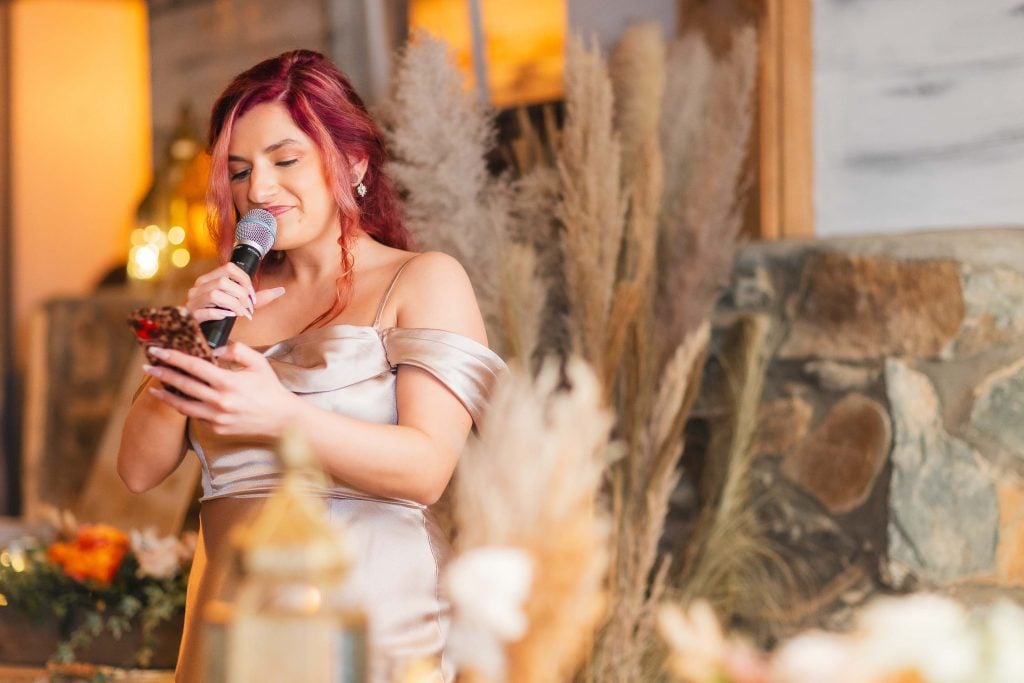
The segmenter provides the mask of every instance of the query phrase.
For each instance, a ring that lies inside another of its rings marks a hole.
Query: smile
[[[276,217],[281,215],[295,207],[288,206],[272,206],[270,207],[265,207],[265,211],[266,210]]]

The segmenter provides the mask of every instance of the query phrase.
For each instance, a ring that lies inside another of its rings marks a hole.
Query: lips
[[[265,211],[266,210],[276,217],[294,208],[290,206],[271,206],[269,207],[265,207]]]

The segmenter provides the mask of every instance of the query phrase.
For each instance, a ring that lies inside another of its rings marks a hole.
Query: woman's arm
[[[180,374],[155,368],[155,376],[197,398],[200,402],[187,402],[165,392],[158,392],[160,398],[189,416],[209,420],[215,433],[259,435],[275,438],[289,425],[296,426],[309,441],[317,457],[329,473],[357,489],[376,495],[406,499],[426,504],[435,503],[448,483],[473,422],[464,406],[443,384],[427,372],[404,364],[398,369],[397,390],[398,425],[375,424],[317,408],[282,387],[263,356],[242,344],[231,344],[220,356],[241,366],[241,370],[225,371],[201,360],[170,352],[165,361],[209,383],[208,388]],[[486,344],[484,327],[471,285],[461,265],[445,254],[422,254],[407,266],[391,298],[399,327],[440,329],[456,332]]]
[[[122,433],[117,460],[117,471],[129,490],[135,493],[141,493],[158,485],[177,468],[187,451],[185,432],[186,417],[145,390],[155,384],[154,380],[148,378],[141,392],[129,410]]]

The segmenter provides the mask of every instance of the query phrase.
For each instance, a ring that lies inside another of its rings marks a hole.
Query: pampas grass
[[[543,683],[568,680],[577,667],[602,608],[601,595],[606,566],[607,522],[595,504],[607,455],[612,418],[602,404],[601,386],[583,362],[572,360],[565,366],[565,390],[559,366],[548,362],[535,380],[520,372],[508,378],[495,392],[488,419],[461,462],[458,489],[459,552],[489,545],[524,549],[534,561],[533,583],[526,606],[530,629],[523,639],[508,646],[508,681]]]
[[[463,77],[453,64],[445,44],[423,32],[416,35],[397,61],[391,93],[376,111],[388,140],[391,161],[387,169],[403,197],[407,223],[421,248],[442,251],[459,259],[473,283],[492,347],[503,357],[531,359],[541,341],[541,322],[545,307],[545,275],[554,270],[549,259],[531,259],[519,245],[532,245],[552,238],[549,227],[554,194],[553,171],[543,166],[520,178],[490,175],[485,158],[495,145],[494,114],[463,88]],[[539,154],[539,137],[532,147]]]
[[[751,469],[753,460],[750,444],[756,424],[768,356],[766,345],[769,324],[762,315],[740,318],[726,336],[720,358],[726,380],[714,393],[718,401],[727,406],[719,423],[715,425],[700,488],[703,504],[691,538],[687,540],[686,555],[677,599],[684,604],[699,598],[709,601],[718,614],[749,617],[754,622],[761,613],[777,613],[783,610],[783,595],[792,595],[796,582],[795,577],[767,539],[758,519],[759,502],[753,498]]]
[[[623,448],[621,457],[603,463],[604,485],[600,497],[593,461],[562,452],[572,448],[594,453],[599,432],[610,438],[607,418],[569,420],[568,397],[557,392],[557,374],[549,365],[532,387],[521,376],[495,400],[480,443],[466,456],[457,473],[459,548],[505,544],[529,548],[543,575],[529,597],[530,628],[522,642],[509,648],[509,681],[568,680],[581,653],[587,661],[577,678],[599,681],[652,680],[663,663],[655,626],[657,606],[669,591],[668,559],[657,557],[670,495],[678,481],[683,429],[699,387],[709,334],[707,320],[732,261],[741,225],[745,162],[751,125],[756,46],[752,31],[740,31],[727,58],[716,62],[702,40],[689,35],[666,49],[658,27],[643,25],[629,29],[607,64],[595,46],[571,39],[567,51],[564,126],[556,130],[549,110],[542,133],[519,114],[520,138],[509,147],[515,173],[488,178],[483,160],[494,140],[488,113],[455,86],[462,82],[438,45],[420,37],[402,58],[386,124],[397,159],[391,172],[407,197],[410,221],[424,246],[449,251],[465,264],[476,285],[493,345],[523,371],[544,355],[580,356],[595,369],[596,381],[571,361],[566,372],[575,397],[583,390],[591,412],[603,404],[614,411],[614,435]],[[736,576],[697,555],[688,556],[689,595],[718,595]],[[713,557],[733,546],[721,544],[738,510],[708,511],[699,552]],[[748,468],[729,466],[711,506],[743,504]],[[606,614],[588,642],[586,630],[598,625],[595,589],[607,565]],[[611,517],[607,556],[590,529],[603,508]],[[729,458],[742,451],[739,438]]]
[[[727,282],[739,233],[742,226],[743,204],[740,200],[749,181],[743,176],[753,118],[751,96],[756,79],[757,43],[754,28],[744,27],[735,34],[731,52],[713,70],[698,135],[689,142],[686,135],[671,135],[668,141],[684,146],[681,157],[691,156],[686,171],[674,170],[668,176],[681,185],[667,185],[661,217],[662,227],[658,247],[658,279],[654,314],[665,340],[681,339],[708,316],[722,286]],[[702,54],[703,48],[681,48],[670,53],[675,58]],[[674,351],[675,341],[662,344],[657,356],[663,363]],[[667,90],[674,99],[678,87],[670,82]]]
[[[556,210],[562,229],[562,252],[569,303],[570,334],[575,352],[602,370],[602,385],[609,387],[607,369],[602,362],[607,347],[619,256],[624,230],[626,202],[620,183],[621,146],[612,122],[613,95],[608,72],[596,46],[587,49],[577,38],[568,43],[565,73],[566,116],[557,163],[561,194]]]

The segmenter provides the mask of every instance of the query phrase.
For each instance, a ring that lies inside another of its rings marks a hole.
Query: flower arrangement
[[[151,530],[127,534],[115,527],[103,524],[76,524],[66,515],[57,541],[47,543],[32,538],[17,542],[0,552],[0,609],[12,610],[38,623],[50,618],[57,620],[63,638],[52,657],[55,662],[73,662],[77,654],[105,631],[118,641],[137,622],[141,631],[141,647],[134,653],[137,666],[148,666],[154,654],[156,628],[183,610],[187,582],[196,536],[191,531],[179,538],[158,536]]]
[[[1019,644],[1024,641],[1024,608],[1007,600],[969,610],[949,598],[928,594],[878,599],[862,611],[852,632],[840,634],[812,631],[794,637],[769,654],[760,652],[741,638],[725,635],[707,602],[695,601],[686,611],[674,605],[664,606],[659,616],[659,627],[671,651],[669,663],[677,680],[686,683],[918,683],[1008,683],[1024,680],[1024,655]]]

